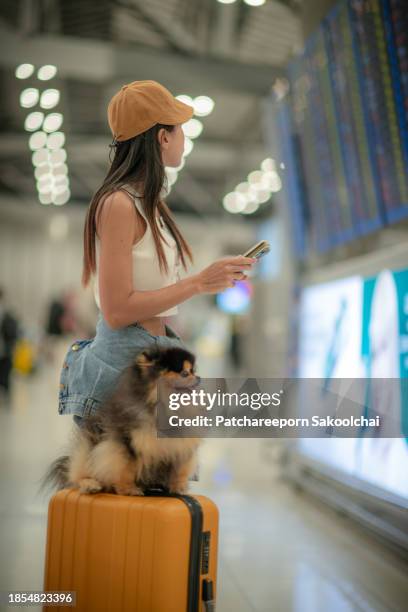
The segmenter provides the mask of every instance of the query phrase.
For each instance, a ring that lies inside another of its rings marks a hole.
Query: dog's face
[[[185,349],[174,347],[168,348],[158,348],[146,349],[137,355],[134,365],[134,369],[137,375],[140,379],[147,386],[148,396],[153,402],[157,400],[157,382],[163,383],[171,390],[189,391],[198,384],[201,378],[196,374],[195,363],[195,356],[190,352]]]

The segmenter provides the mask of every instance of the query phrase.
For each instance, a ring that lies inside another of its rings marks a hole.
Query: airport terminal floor
[[[394,612],[406,610],[408,598],[407,565],[355,523],[305,494],[293,490],[279,470],[275,459],[279,454],[278,441],[250,439],[214,439],[205,441],[200,453],[200,481],[191,483],[191,491],[209,496],[217,503],[220,513],[217,612]],[[49,463],[64,448],[72,418],[58,416],[55,404],[55,388],[59,368],[51,366],[30,377],[15,377],[10,406],[3,401],[0,410],[0,537],[2,544],[0,552],[1,579],[0,590],[42,590],[47,511],[47,497],[37,496],[37,483]],[[67,341],[61,341],[58,351],[62,353]]]

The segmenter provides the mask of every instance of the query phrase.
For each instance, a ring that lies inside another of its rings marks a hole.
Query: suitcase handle
[[[151,486],[145,489],[144,490],[144,494],[147,496],[152,495],[150,496],[159,495],[169,496],[171,495],[168,488],[165,487],[160,485],[156,485],[158,486]]]
[[[204,608],[205,612],[215,612],[215,602],[213,590],[213,580],[204,579],[202,583],[202,599],[204,604]]]

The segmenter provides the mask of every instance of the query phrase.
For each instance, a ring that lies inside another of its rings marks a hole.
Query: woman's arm
[[[107,197],[101,205],[100,212],[97,223],[97,232],[100,239],[99,280],[100,304],[103,315],[107,323],[111,328],[116,329],[126,326],[139,320],[147,319],[184,301],[199,293],[199,283],[196,275],[189,276],[173,284],[157,290],[142,291],[133,289],[132,250],[134,241],[142,237],[146,229],[146,222],[138,212],[129,196],[122,191],[117,191]]]

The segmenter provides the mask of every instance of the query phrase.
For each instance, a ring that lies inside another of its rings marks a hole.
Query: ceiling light
[[[182,124],[182,128],[186,136],[193,139],[198,137],[201,133],[203,128],[203,124],[197,119],[190,119],[190,120]]]
[[[24,126],[27,131],[35,131],[39,129],[43,123],[44,115],[42,112],[32,112],[26,117]]]
[[[49,113],[45,118],[43,127],[44,131],[49,132],[54,132],[58,130],[61,126],[63,122],[63,115],[60,113]]]
[[[39,182],[38,180],[37,185],[37,189],[40,195],[41,194],[46,194],[50,192],[51,190],[52,185],[51,181],[43,181]]]
[[[55,165],[58,164],[63,163],[65,162],[67,158],[67,154],[65,150],[66,149],[59,148],[61,149],[52,150],[49,155],[49,159],[51,163]],[[54,134],[51,136],[55,136],[55,132]]]
[[[215,103],[210,97],[206,96],[199,96],[194,99],[193,103],[196,116],[206,116],[210,114],[213,110]]]
[[[62,194],[66,192],[68,188],[68,185],[65,183],[60,183],[53,185],[52,192],[53,196],[57,196]]]
[[[171,186],[177,181],[178,175],[177,171],[171,172],[168,169],[166,172],[167,176],[168,186]],[[174,170],[176,169],[171,169]]]
[[[56,89],[46,89],[41,95],[40,106],[45,109],[50,109],[55,107],[59,103],[60,95],[59,91]]]
[[[180,165],[179,166],[174,168],[177,172],[181,170],[184,167],[185,163],[185,158],[183,157]]]
[[[65,175],[61,174],[59,175],[53,175],[53,180],[55,185],[61,185],[63,184],[67,186],[69,185],[69,180],[68,175]]]
[[[67,175],[68,173],[68,168],[66,164],[64,162],[63,164],[59,164],[53,167],[52,172],[54,176],[63,175]]]
[[[259,204],[267,202],[270,199],[271,195],[270,191],[268,190],[258,190],[256,194],[256,200]]]
[[[264,4],[266,0],[244,0],[245,3],[250,6],[256,7],[260,6]]]
[[[43,81],[52,79],[56,74],[57,70],[56,66],[52,65],[44,65],[39,69],[37,74],[38,78],[38,79]]]
[[[52,150],[56,150],[61,148],[64,146],[65,142],[65,134],[62,132],[55,132],[51,134],[50,134],[47,139],[47,145],[48,149]]]
[[[69,189],[66,189],[65,191],[57,195],[52,195],[52,200],[55,205],[62,205],[66,203],[69,199],[71,194]]]
[[[238,193],[248,194],[250,189],[250,184],[247,182],[243,182],[241,183],[236,186],[235,191],[240,192]]]
[[[49,151],[45,148],[40,148],[33,153],[32,157],[32,161],[33,165],[37,167],[49,162]]]
[[[246,205],[246,201],[245,197],[242,193],[236,192],[229,192],[223,199],[223,205],[225,209],[229,212],[234,213],[239,213],[244,209]]]
[[[274,159],[270,158],[267,158],[262,161],[261,166],[262,171],[266,172],[275,171],[276,169],[276,164]]]
[[[265,172],[262,181],[262,188],[265,188],[272,192],[277,192],[281,190],[282,185],[280,177],[276,171],[269,172]]]
[[[246,206],[241,212],[244,214],[251,214],[255,212],[259,208],[259,204],[257,202],[253,201],[249,202],[248,202]]]
[[[219,3],[226,4],[231,4],[235,2],[237,0],[218,0]]]
[[[41,148],[45,147],[45,146],[47,142],[47,136],[44,132],[40,131],[38,131],[31,135],[29,141],[29,145],[30,149],[34,151]]]
[[[193,106],[193,100],[190,96],[181,94],[183,95],[180,95],[176,96],[176,99],[182,102],[191,106]]]
[[[39,97],[39,93],[38,89],[34,88],[27,88],[21,92],[20,97],[20,105],[25,108],[30,108],[34,106],[38,103]]]
[[[248,182],[253,186],[261,183],[263,176],[263,172],[262,172],[258,170],[251,172],[248,176]]]
[[[192,152],[194,145],[193,141],[190,138],[186,137],[185,136],[184,149],[183,156],[185,157],[189,155]]]
[[[35,176],[36,179],[39,180],[43,177],[45,176],[49,176],[50,181],[52,178],[51,172],[51,168],[49,164],[43,164],[43,165],[36,167],[34,172]]]
[[[19,79],[25,79],[30,77],[33,73],[35,68],[33,64],[25,63],[27,64],[22,64],[17,67],[15,71],[15,76]]]
[[[45,205],[53,203],[52,202],[52,197],[51,192],[48,192],[44,193],[39,193],[38,195],[40,203]]]

